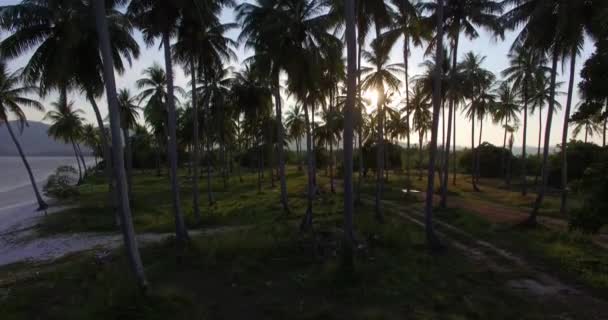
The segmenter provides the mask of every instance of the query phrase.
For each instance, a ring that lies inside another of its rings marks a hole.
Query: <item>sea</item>
[[[0,157],[0,211],[9,208],[25,203],[31,202],[35,202],[35,198],[26,169],[20,157],[6,156],[8,157]],[[68,165],[77,168],[76,157],[36,157],[32,156],[27,158],[40,192],[42,193],[42,189],[49,175],[53,173],[60,166]],[[94,158],[85,158],[85,161],[89,167],[94,164]]]

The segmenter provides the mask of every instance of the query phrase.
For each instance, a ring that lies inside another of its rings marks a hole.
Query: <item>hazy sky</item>
[[[459,57],[470,51],[487,57],[483,66],[496,74],[500,80],[500,73],[508,64],[507,54],[516,34],[512,33],[507,34],[504,41],[497,40],[484,31],[480,29],[480,37],[473,40],[461,39],[459,49]],[[122,75],[117,75],[117,88],[130,88],[132,92],[136,94],[135,81],[141,77],[141,71],[156,61],[164,66],[162,51],[158,49],[158,44],[148,49],[142,41],[140,32],[136,32],[135,36],[142,49],[140,58]],[[457,146],[470,146],[471,123],[457,111]],[[503,131],[500,126],[492,124],[489,118],[484,122],[483,135],[483,140],[498,145],[502,145],[503,139]],[[558,111],[554,117],[551,133],[551,142],[553,146],[561,142],[561,137],[564,115],[563,111]],[[529,122],[527,142],[528,146],[534,146],[538,143],[539,116],[535,114],[528,117]],[[410,58],[410,77],[414,77],[422,71],[419,65],[424,59],[423,52],[425,48],[414,48]],[[85,111],[87,120],[94,123],[94,115],[89,103],[76,92],[72,92],[68,98],[77,101],[77,106]],[[587,40],[581,55],[577,60],[576,83],[580,81],[579,72],[584,62],[593,52],[593,44]],[[187,80],[181,67],[175,67],[176,85],[187,88]],[[397,43],[391,54],[392,63],[402,62],[402,43]],[[9,62],[9,68],[13,70],[23,66],[27,61],[29,55]],[[569,73],[567,69],[563,71],[560,63],[558,81],[565,81],[562,91],[566,91]],[[221,21],[226,22],[234,22],[234,13],[232,9],[226,9],[222,12]],[[238,47],[237,53],[239,61],[231,63],[237,67],[243,59],[251,54]],[[27,111],[28,119],[39,121],[43,118],[44,114],[39,112]],[[103,116],[107,115],[107,109],[105,97],[98,101]],[[52,94],[42,100],[46,107],[56,98],[56,94]],[[522,137],[522,129],[515,136],[515,146],[521,145]],[[573,102],[573,111],[576,110],[576,105],[579,101],[578,92],[575,92]],[[17,3],[20,1],[8,0],[0,0],[0,4],[4,5]],[[294,101],[287,99],[283,111],[294,105]],[[239,30],[234,30],[227,35],[234,39],[238,36]],[[566,95],[557,98],[565,107]],[[602,136],[596,136],[593,140],[599,144]],[[543,111],[543,124],[546,119],[546,115]],[[417,136],[412,136],[413,141],[417,141]],[[480,125],[476,125],[476,136]],[[583,139],[582,133],[579,139]]]

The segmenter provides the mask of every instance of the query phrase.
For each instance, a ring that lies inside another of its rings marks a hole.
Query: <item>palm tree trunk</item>
[[[542,106],[539,106],[539,127],[538,138],[537,157],[538,161],[540,161],[541,144],[542,138]],[[538,183],[539,175],[542,170],[542,167],[536,171],[535,176],[535,184],[538,189]]]
[[[104,1],[94,1],[93,4],[95,11],[96,23],[103,60],[103,72],[106,89],[106,94],[108,101],[108,106],[113,143],[112,156],[115,164],[114,173],[114,177],[117,183],[117,196],[120,206],[121,229],[131,268],[136,277],[138,285],[144,290],[147,288],[147,282],[145,277],[144,270],[135,237],[126,185],[126,180],[122,155],[122,148],[120,144],[117,140],[120,135],[120,118],[113,69],[113,61],[107,24],[105,14],[105,8]],[[108,140],[103,140],[106,145]]]
[[[113,167],[112,156],[112,151],[109,144],[109,139],[106,133],[102,118],[97,104],[93,95],[90,91],[87,91],[87,98],[91,104],[94,111],[97,124],[99,129],[102,146],[102,153],[104,161],[104,170],[108,180],[109,202],[111,207],[115,208],[116,214],[117,222],[120,222],[120,207],[118,203],[118,197],[113,189],[114,182],[112,174]]]
[[[359,203],[361,198],[361,188],[363,176],[364,167],[363,152],[362,139],[363,141],[363,123],[359,123],[357,135],[358,136],[359,154],[359,159],[358,163],[359,167],[357,180],[356,197],[356,202]],[[359,35],[357,49],[357,62],[356,66],[357,70],[357,81],[356,83],[357,97],[360,102],[361,98],[361,63],[363,43],[364,39],[361,39],[360,34]],[[363,121],[363,113],[366,111],[361,108],[359,117]]]
[[[279,73],[277,72],[275,83],[275,108],[277,127],[277,151],[278,155],[281,197],[281,203],[283,208],[283,212],[287,214],[290,212],[288,204],[286,179],[285,166],[284,152],[283,148],[284,134],[284,129],[282,119],[282,104],[280,94],[279,77]]]
[[[606,147],[606,138],[607,124],[608,118],[607,116],[604,120],[603,125],[603,140],[602,147]]]
[[[523,113],[524,113],[523,120],[523,125],[522,148],[522,188],[521,192],[523,197],[527,195],[527,170],[526,145],[527,133],[528,111],[528,92],[527,77],[525,77],[523,81],[523,96],[524,100]]]
[[[433,102],[433,115],[429,156],[426,197],[425,208],[424,215],[425,213],[425,231],[428,245],[431,250],[436,250],[442,247],[435,233],[433,222],[433,206],[435,175],[435,164],[437,149],[437,144],[439,117],[441,105],[441,95],[442,89],[441,74],[442,72],[441,67],[443,59],[443,22],[444,0],[437,0],[438,9],[437,10],[436,35],[437,39],[436,50],[436,58],[434,75]]]
[[[199,149],[200,145],[199,140],[199,120],[196,87],[196,61],[194,55],[190,56],[191,82],[191,87],[192,93],[191,98],[191,102],[193,110],[193,158],[191,166],[192,166],[192,186],[193,208],[194,217],[197,223],[201,222],[200,203],[199,178]]]
[[[344,114],[343,151],[344,157],[343,164],[344,188],[344,233],[342,263],[346,271],[352,270],[354,266],[353,255],[354,229],[353,222],[354,205],[353,198],[353,144],[354,110],[356,85],[355,72],[355,21],[354,0],[345,0],[346,33],[347,59],[347,80],[346,78],[347,94],[346,102]]]
[[[307,153],[307,174],[308,178],[307,187],[307,207],[305,215],[301,222],[300,227],[300,232],[311,230],[312,226],[312,211],[314,188],[314,181],[313,177],[314,173],[313,165],[312,142],[311,126],[308,109],[307,102],[303,106],[305,114],[306,139]]]
[[[48,208],[48,204],[44,201],[39,191],[30,166],[20,144],[16,138],[13,131],[9,121],[6,121],[5,123],[11,137],[18,151],[22,161],[27,171],[31,184],[33,188],[36,199],[38,203],[38,211],[44,210]]]
[[[456,151],[456,127],[457,129],[456,122],[456,110],[457,106],[455,103],[453,111],[453,147],[452,145],[453,153],[453,179],[452,183],[455,187],[456,183],[457,172]]]
[[[475,173],[476,183],[479,183],[480,175],[480,154],[479,150],[482,143],[483,122],[483,117],[481,120],[480,118],[480,123],[479,134],[478,145],[475,153],[476,159],[475,164],[476,162]]]
[[[508,123],[506,118],[505,117],[504,130],[503,143],[503,147],[501,151],[501,172],[506,182],[506,166],[505,168],[506,162],[506,147],[507,131],[507,127],[506,127]]]
[[[553,50],[553,58],[551,78],[550,89],[550,97],[545,132],[545,139],[543,152],[542,169],[542,180],[534,206],[527,223],[531,225],[536,225],[538,212],[543,201],[545,194],[547,185],[549,169],[548,166],[548,160],[550,145],[550,135],[552,119],[555,102],[556,81],[557,67],[559,55],[558,47],[556,46]]]
[[[423,137],[424,133],[421,131],[419,134],[419,160],[418,171],[419,175],[418,180],[422,180],[423,153],[423,146],[422,148],[423,142]]]
[[[382,203],[382,196],[384,180],[383,174],[384,164],[384,143],[383,138],[384,134],[382,117],[383,119],[383,108],[381,102],[383,93],[377,92],[380,96],[378,99],[377,109],[378,113],[377,128],[377,144],[376,148],[377,154],[376,190],[375,201],[375,217],[378,222],[383,222]],[[381,87],[380,90],[384,91]]]
[[[449,167],[449,162],[452,127],[452,117],[455,116],[455,99],[450,99],[448,110],[448,115],[447,136],[445,141],[444,164],[441,187],[441,198],[440,205],[443,209],[447,207],[447,193],[448,189]],[[459,38],[459,31],[456,35],[452,52],[452,70],[456,70],[457,60],[457,54]],[[454,81],[453,75],[454,73],[452,71],[451,80]],[[460,29],[458,26],[456,30]]]
[[[210,107],[208,101],[204,101],[203,123],[205,135],[206,157],[206,170],[207,190],[208,206],[212,206],[214,202],[213,192],[211,186],[211,159],[212,155],[211,144],[211,133],[209,121],[210,113]],[[203,84],[206,90],[207,84],[206,80],[203,73]]]
[[[330,163],[329,171],[330,179],[330,189],[331,193],[335,193],[334,176],[334,163],[333,146],[333,142],[331,142],[329,143]]]
[[[567,213],[568,184],[567,173],[567,152],[568,146],[567,146],[569,122],[570,113],[571,109],[574,83],[574,79],[576,63],[577,48],[572,50],[571,56],[570,75],[566,105],[564,117],[564,122],[562,132],[562,155],[561,190],[560,215],[561,213],[564,217]],[[585,143],[587,143],[587,136],[588,132],[586,129],[585,139]]]
[[[472,117],[471,136],[471,147],[472,157],[471,176],[472,186],[474,191],[478,192],[480,190],[479,189],[476,184],[475,174],[476,172],[476,162],[477,156],[476,158],[477,151],[475,148],[474,137],[475,139],[475,124],[476,120],[475,115],[475,109],[473,109],[472,112],[471,119]],[[473,105],[472,108],[474,108]]]
[[[130,140],[128,136],[128,128],[123,128],[123,133],[125,150],[125,154],[127,181],[128,192],[129,198],[131,202],[131,206],[133,203],[133,196],[132,177],[133,161],[131,144]]]
[[[178,158],[177,151],[176,128],[176,112],[174,100],[174,91],[173,78],[172,61],[170,49],[170,38],[169,31],[165,30],[162,35],[164,51],[165,65],[167,81],[167,107],[169,136],[168,143],[168,156],[170,165],[172,192],[172,200],[175,223],[176,234],[176,238],[178,246],[183,246],[185,242],[189,240],[189,236],[185,225],[181,209],[178,174]]]
[[[86,179],[87,173],[87,169],[83,154],[79,144],[77,143],[76,142],[76,147],[78,155],[78,157],[82,164],[83,170],[83,175]]]
[[[79,178],[77,183],[79,186],[82,182],[82,170],[75,143],[74,142],[72,138],[71,141],[71,142],[73,149],[77,165],[78,165]]]
[[[405,71],[405,78],[406,110],[406,125],[407,129],[406,138],[406,193],[410,194],[411,186],[410,158],[410,135],[411,131],[410,124],[410,117],[409,94],[409,77],[408,72],[409,66],[409,39],[408,35],[404,33],[404,42],[403,55]]]

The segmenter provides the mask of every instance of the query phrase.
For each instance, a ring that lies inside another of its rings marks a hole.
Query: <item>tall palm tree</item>
[[[412,130],[418,133],[419,141],[419,169],[418,167],[420,181],[422,179],[422,175],[423,143],[424,137],[431,128],[432,124],[432,118],[430,98],[428,94],[424,90],[424,86],[422,82],[416,81],[411,93],[410,94],[410,102],[407,107],[412,115]]]
[[[95,166],[98,166],[97,160],[99,155],[102,154],[101,147],[102,142],[100,138],[99,133],[95,126],[91,124],[84,124],[82,132],[81,140],[83,144],[93,151],[93,155],[95,159]]]
[[[464,0],[448,0],[446,3],[446,23],[445,27],[452,43],[451,50],[452,57],[450,77],[450,85],[455,86],[457,82],[457,64],[460,34],[463,32],[471,40],[477,38],[479,34],[476,28],[481,27],[497,35],[502,35],[502,29],[499,22],[499,15],[503,10],[503,6],[500,2],[492,0],[478,0],[474,1]],[[447,120],[448,124],[446,141],[445,146],[446,153],[444,157],[444,161],[441,180],[442,191],[441,204],[445,208],[447,199],[447,184],[449,172],[449,154],[452,130],[452,117],[455,112],[455,107],[457,96],[453,94],[448,105],[448,115]],[[434,12],[436,5],[432,3],[425,6]]]
[[[199,155],[199,113],[196,87],[197,81],[197,74],[203,65],[210,65],[221,64],[232,59],[235,55],[231,48],[234,44],[232,40],[225,37],[225,33],[234,28],[235,24],[220,24],[217,17],[223,5],[232,5],[232,1],[216,0],[207,2],[196,0],[187,2],[182,9],[183,18],[178,28],[177,42],[173,45],[172,50],[176,61],[185,67],[190,74],[191,92],[192,116],[193,144],[192,171],[193,176],[192,183],[193,207],[195,219],[200,220],[198,175]]]
[[[522,45],[518,45],[510,51],[508,55],[509,61],[509,66],[502,71],[502,75],[506,80],[512,84],[513,89],[518,91],[522,94],[523,110],[523,123],[522,146],[522,187],[521,191],[523,196],[527,196],[527,169],[526,162],[527,149],[526,145],[528,121],[528,105],[531,99],[533,87],[537,75],[542,75],[547,73],[551,70],[546,66],[546,59],[544,55],[534,51],[529,48]]]
[[[50,103],[55,110],[48,111],[45,115],[43,119],[52,122],[48,129],[48,135],[53,138],[72,145],[79,171],[79,183],[82,183],[82,170],[80,162],[78,150],[76,146],[76,142],[81,134],[84,117],[80,116],[85,112],[81,109],[74,109],[74,101],[68,101],[67,96],[61,93],[57,101]]]
[[[466,112],[467,116],[471,121],[472,125],[471,130],[471,151],[475,154],[472,158],[472,169],[471,174],[472,186],[475,191],[479,191],[477,184],[479,162],[478,161],[479,151],[475,147],[475,122],[479,119],[481,124],[483,124],[483,118],[488,110],[492,101],[492,97],[489,91],[495,79],[494,74],[488,70],[484,69],[481,65],[484,61],[485,57],[477,55],[472,52],[468,52],[465,56],[463,61],[459,64],[458,68],[462,74],[465,90],[465,96],[469,101]],[[480,127],[479,144],[481,144],[481,135],[482,131]]]
[[[0,28],[9,34],[0,45],[0,56],[10,59],[28,54],[33,50],[23,70],[25,79],[29,82],[36,83],[40,89],[40,93],[44,95],[55,89],[65,91],[72,87],[84,91],[94,111],[100,136],[102,137],[106,172],[110,191],[112,189],[111,174],[112,165],[108,138],[105,131],[101,114],[95,99],[100,96],[103,88],[102,62],[98,34],[96,29],[93,6],[94,1],[51,1],[23,0],[19,4],[0,7]],[[118,8],[122,1],[112,0],[105,2],[105,15],[110,41],[109,46],[114,57],[113,66],[119,74],[125,71],[126,64],[139,57],[139,47],[132,35],[132,24]]]
[[[136,101],[136,97],[132,96],[129,89],[124,88],[119,90],[117,98],[118,100],[118,106],[120,111],[121,123],[125,150],[127,182],[129,199],[133,200],[132,183],[133,159],[131,138],[129,135],[129,130],[134,130],[137,125],[137,121],[139,118],[139,112],[140,108]]]
[[[410,46],[417,47],[421,47],[425,41],[429,40],[431,36],[431,30],[424,22],[421,16],[421,7],[414,4],[409,0],[390,0],[391,4],[398,10],[390,12],[392,23],[388,26],[388,30],[384,32],[381,36],[382,41],[386,42],[386,45],[393,47],[402,36],[403,38],[403,57],[405,89],[406,96],[404,101],[405,105],[404,109],[406,113],[405,118],[405,126],[409,132],[411,114],[408,106],[409,102],[409,76],[408,72],[409,68],[409,57],[411,53]],[[410,171],[410,133],[405,134],[406,142],[406,174],[408,182],[405,187],[409,194],[411,183],[408,183],[411,178]]]
[[[127,9],[127,13],[136,26],[141,30],[145,43],[149,46],[153,45],[157,37],[161,37],[161,41],[164,51],[165,68],[167,81],[167,94],[166,99],[168,142],[168,156],[170,167],[170,175],[172,190],[172,201],[175,224],[177,244],[182,247],[184,243],[190,239],[185,225],[180,200],[178,169],[178,162],[176,129],[176,106],[174,96],[175,91],[174,86],[173,63],[170,40],[177,28],[181,13],[179,3],[160,0],[132,0]]]
[[[333,146],[339,142],[340,134],[342,130],[342,123],[343,121],[340,113],[336,110],[323,106],[320,114],[321,118],[324,123],[315,130],[315,138],[317,141],[317,145],[328,147],[329,151],[329,164],[330,186],[331,193],[335,193],[334,176],[333,167],[334,169],[334,161]]]
[[[294,105],[294,107],[288,110],[286,116],[285,123],[289,137],[295,141],[296,145],[296,154],[299,159],[302,150],[301,141],[305,134],[305,121],[304,117],[302,113],[302,108],[298,105]],[[298,160],[298,170],[301,170],[301,162],[302,161]]]
[[[28,107],[38,111],[44,111],[44,108],[40,102],[29,98],[26,95],[38,90],[38,88],[31,86],[21,86],[20,69],[10,74],[4,61],[0,60],[0,124],[4,123],[18,151],[22,161],[26,169],[35,194],[36,199],[38,203],[38,210],[45,210],[48,206],[41,196],[37,186],[30,166],[18,140],[15,135],[8,119],[9,114],[13,114],[19,122],[21,129],[26,122],[26,116],[21,107]]]
[[[354,238],[353,213],[354,209],[353,192],[353,144],[354,118],[356,89],[356,59],[355,52],[356,48],[355,21],[355,8],[354,0],[345,0],[344,14],[346,22],[346,30],[347,68],[347,75],[346,82],[347,94],[344,112],[343,151],[344,157],[343,161],[344,181],[344,228],[343,263],[347,270],[352,269],[353,264],[353,242]]]
[[[492,111],[492,115],[494,123],[503,123],[502,125],[504,129],[503,146],[501,161],[501,170],[505,176],[505,180],[507,180],[507,173],[505,159],[506,155],[507,137],[508,129],[514,127],[510,126],[511,122],[517,123],[519,120],[518,114],[520,110],[518,94],[508,82],[501,82],[500,86],[495,90],[495,94],[498,100]]]
[[[433,107],[430,145],[426,195],[425,204],[425,232],[428,246],[432,250],[439,250],[442,246],[434,231],[432,211],[433,213],[434,183],[435,185],[435,164],[437,149],[437,138],[440,108],[442,104],[442,76],[443,72],[442,67],[443,58],[444,14],[444,0],[437,0],[436,21],[436,39],[435,68],[432,101]]]
[[[559,21],[564,15],[562,1],[524,0],[504,0],[506,6],[511,6],[510,10],[503,15],[503,24],[506,29],[520,29],[515,41],[516,45],[521,44],[542,52],[550,52],[551,59],[550,94],[546,124],[542,163],[542,179],[534,206],[525,224],[533,226],[537,224],[536,218],[544,198],[548,181],[548,163],[550,144],[550,134],[555,104],[554,100],[556,89],[557,68],[562,48],[564,32],[560,28],[563,21]]]
[[[545,74],[542,70],[538,70],[533,81],[529,99],[531,104],[531,114],[538,113],[539,126],[538,137],[537,158],[540,159],[541,155],[541,148],[543,128],[543,120],[542,113],[543,109],[548,103],[551,98],[551,87],[550,78],[546,72]],[[557,91],[563,84],[563,82],[555,82],[555,92],[553,100],[554,106],[554,114],[562,107],[561,103],[557,100],[557,96],[565,94],[561,91]],[[538,170],[535,175],[535,185],[537,185],[540,172]]]
[[[114,178],[117,183],[117,193],[118,203],[120,207],[121,229],[125,246],[132,271],[135,275],[138,285],[144,292],[147,287],[147,282],[136,239],[132,221],[126,182],[122,152],[122,145],[117,141],[120,134],[120,118],[116,93],[116,87],[112,65],[114,65],[110,39],[110,34],[108,31],[108,24],[104,12],[103,1],[94,1],[94,6],[96,29],[99,35],[99,45],[103,59],[103,69],[108,107],[113,148],[112,149],[112,156],[113,160],[116,165],[114,169]]]
[[[377,143],[377,168],[376,172],[377,178],[376,185],[375,216],[378,221],[383,221],[382,208],[381,204],[384,180],[383,176],[384,162],[384,122],[385,88],[394,91],[399,91],[400,81],[396,75],[404,71],[400,64],[389,64],[389,54],[391,48],[380,41],[376,41],[372,43],[372,51],[363,51],[363,57],[374,67],[367,67],[361,69],[365,76],[362,83],[362,90],[374,90],[377,95],[377,101],[376,110],[378,118],[376,131]]]
[[[603,14],[596,11],[599,1],[595,1],[595,5],[590,1],[562,0],[559,6],[559,15],[560,41],[560,45],[563,51],[562,56],[570,59],[570,72],[562,133],[561,184],[562,189],[561,193],[560,212],[563,216],[567,214],[568,183],[567,176],[567,152],[568,132],[574,88],[574,82],[576,63],[576,59],[580,52],[584,44],[586,35],[593,35],[593,32],[588,32],[592,27],[591,21],[597,16]]]

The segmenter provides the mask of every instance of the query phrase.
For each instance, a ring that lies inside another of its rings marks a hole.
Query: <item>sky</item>
[[[480,29],[478,39],[466,39],[462,35],[458,51],[460,59],[469,51],[486,57],[484,62],[483,67],[495,73],[499,81],[501,77],[500,72],[508,66],[507,54],[516,35],[514,32],[507,33],[504,40],[495,39],[492,35]],[[134,93],[138,93],[134,83],[140,78],[143,70],[156,62],[164,66],[163,54],[159,47],[158,42],[153,46],[149,48],[144,44],[140,33],[136,31],[134,35],[141,48],[141,56],[122,74],[116,74],[117,88],[128,88]],[[458,110],[457,115],[457,124],[456,145],[464,147],[470,146],[471,124]],[[493,124],[488,118],[484,123],[482,140],[497,145],[502,145],[504,132],[501,126]],[[424,54],[424,48],[413,48],[409,59],[410,79],[423,72],[420,65],[425,59]],[[561,142],[561,135],[564,118],[564,111],[559,109],[553,118],[550,143],[553,147]],[[528,123],[527,146],[534,146],[538,143],[539,129],[539,118],[537,113],[528,116]],[[95,124],[94,114],[91,107],[84,97],[77,92],[71,92],[68,97],[76,102],[76,106],[84,111],[86,120]],[[575,86],[580,80],[579,74],[583,64],[594,50],[592,41],[587,40],[576,63]],[[562,91],[566,91],[569,74],[569,63],[559,65],[558,81],[564,81]],[[402,49],[402,40],[396,44],[391,53],[391,63],[403,63]],[[175,81],[177,85],[187,88],[188,80],[180,66],[175,66]],[[25,55],[19,58],[8,62],[9,70],[15,70],[27,64],[30,55]],[[238,61],[230,63],[239,69],[240,62],[252,54],[240,46],[236,49]],[[234,9],[224,9],[221,14],[221,22],[235,22]],[[29,120],[38,121],[43,121],[44,113],[26,110],[26,114]],[[98,102],[103,118],[107,113],[107,104],[104,96]],[[48,110],[51,101],[57,98],[57,94],[53,93],[41,100]],[[520,129],[515,135],[515,146],[521,146],[523,131],[520,124]],[[283,112],[294,105],[295,101],[284,96]],[[15,0],[0,0],[0,5],[6,5],[15,4],[19,2]],[[237,39],[240,29],[230,31],[227,36]],[[579,100],[578,92],[573,94],[573,112]],[[557,98],[565,108],[566,94]],[[601,135],[596,135],[592,140],[597,143],[601,143]],[[404,89],[401,96],[393,99],[398,101],[404,98]],[[543,127],[546,120],[546,113],[543,109]],[[413,141],[417,141],[417,135],[412,135]],[[476,123],[476,136],[480,126]],[[570,138],[572,133],[572,128],[570,128]],[[583,133],[578,139],[583,139]],[[441,126],[438,133],[441,135]]]

